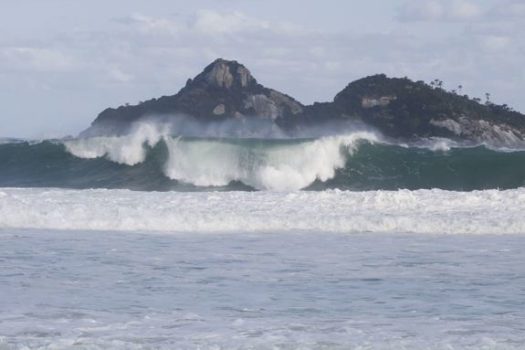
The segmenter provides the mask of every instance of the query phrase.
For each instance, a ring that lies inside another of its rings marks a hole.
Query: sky
[[[77,134],[88,126],[103,109],[129,103],[133,104],[155,97],[175,94],[185,83],[216,58],[234,59],[245,65],[260,83],[288,94],[305,103],[329,101],[350,82],[368,75],[379,73],[429,82],[435,79],[443,80],[445,89],[453,89],[462,84],[462,94],[483,98],[488,91],[493,102],[506,104],[525,113],[525,0],[326,0],[322,1],[276,0],[76,0],[0,0],[0,137],[45,138]]]

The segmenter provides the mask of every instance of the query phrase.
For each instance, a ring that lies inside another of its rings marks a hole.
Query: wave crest
[[[325,181],[334,177],[336,169],[342,168],[346,165],[347,156],[356,149],[359,141],[365,140],[375,143],[378,139],[373,133],[359,132],[354,134],[345,136],[330,136],[315,140],[303,140],[283,141],[269,145],[263,141],[238,142],[227,140],[200,140],[166,139],[169,152],[169,158],[166,164],[165,173],[169,178],[190,183],[199,186],[224,186],[233,181],[239,181],[256,189],[275,190],[294,190],[307,187],[317,180]]]
[[[348,156],[356,150],[360,141],[379,142],[379,137],[371,132],[361,131],[339,136],[327,136],[316,139],[280,139],[271,141],[259,139],[209,139],[176,137],[170,136],[169,126],[144,123],[137,126],[132,133],[121,136],[101,136],[64,141],[67,151],[77,157],[84,158],[95,158],[104,157],[114,162],[131,166],[144,162],[147,154],[147,147],[152,147],[163,141],[167,147],[168,155],[163,171],[168,178],[198,186],[225,186],[235,180],[257,189],[266,190],[297,190],[307,187],[317,180],[325,181],[334,177],[336,170],[344,167]]]
[[[148,123],[142,123],[136,125],[134,129],[131,133],[120,136],[98,136],[86,138],[80,138],[63,142],[68,152],[77,157],[90,159],[104,157],[120,164],[135,165],[144,161],[147,153],[145,146],[153,147],[169,134],[169,128],[165,125],[160,125]]]

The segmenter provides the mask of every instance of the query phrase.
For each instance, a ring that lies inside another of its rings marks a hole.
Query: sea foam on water
[[[297,231],[355,233],[365,232],[379,233],[458,234],[524,234],[525,189],[460,192],[439,190],[397,191],[377,191],[359,192],[332,190],[325,191],[285,192],[266,191],[258,192],[141,192],[122,190],[12,189],[0,189],[0,228],[17,228],[180,232],[286,232]]]

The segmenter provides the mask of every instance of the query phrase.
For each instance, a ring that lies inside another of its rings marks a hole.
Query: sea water
[[[525,225],[522,214],[525,208],[525,190],[458,192],[436,190],[351,192],[341,191],[303,192],[138,192],[119,190],[0,189],[0,349],[424,349],[522,349],[525,345]]]
[[[522,349],[525,343],[525,284],[524,263],[525,237],[520,235],[457,235],[369,234],[303,233],[157,234],[132,232],[32,230],[3,229],[0,233],[0,349],[94,349],[109,348],[132,349]]]
[[[190,133],[145,123],[132,128],[130,133],[41,141],[0,139],[0,349],[465,349],[525,349],[525,148],[522,142],[465,144],[443,139],[420,139],[407,144],[387,139],[370,130],[344,130],[286,135],[271,128],[261,134],[260,129],[192,127]]]

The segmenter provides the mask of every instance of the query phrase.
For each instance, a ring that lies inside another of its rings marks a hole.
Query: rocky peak
[[[230,118],[255,117],[276,119],[300,115],[303,110],[304,106],[292,98],[284,94],[260,85],[245,66],[237,62],[219,58],[207,66],[202,72],[192,79],[188,79],[186,85],[176,94],[146,101],[134,106],[121,106],[117,108],[109,108],[101,112],[93,124],[112,122],[120,122],[129,123],[144,117],[153,117],[160,116],[164,118],[181,115],[191,116],[203,121]]]
[[[226,89],[237,88],[246,88],[257,84],[257,82],[248,69],[244,65],[240,64],[236,61],[231,61],[219,58],[206,67],[203,72],[196,77],[194,81],[202,83],[204,82],[212,86]]]

